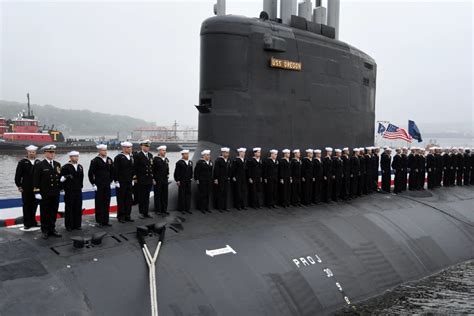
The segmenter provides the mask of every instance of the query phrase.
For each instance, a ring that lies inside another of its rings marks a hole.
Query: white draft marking
[[[227,247],[216,249],[210,250],[206,250],[206,255],[212,257],[225,254],[230,253],[236,254],[236,252],[231,246],[227,245],[225,246]]]

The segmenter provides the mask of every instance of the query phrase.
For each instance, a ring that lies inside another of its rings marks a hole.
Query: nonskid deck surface
[[[328,313],[349,303],[376,295],[393,286],[428,275],[455,263],[474,258],[474,187],[457,187],[426,191],[407,192],[399,195],[375,193],[352,201],[304,207],[270,210],[266,209],[223,212],[214,211],[210,214],[203,214],[197,211],[184,215],[173,212],[170,216],[119,224],[114,218],[110,229],[93,228],[93,216],[84,217],[83,231],[68,233],[62,229],[62,219],[56,224],[64,237],[41,240],[39,232],[24,232],[16,228],[0,229],[0,274],[1,288],[0,314],[61,314],[65,309],[81,314],[109,314],[126,315],[132,313],[149,314],[149,301],[146,265],[135,235],[136,226],[162,222],[169,223],[165,240],[157,265],[159,310],[162,315],[214,315],[244,313],[248,315],[302,315]],[[108,231],[101,245],[80,249],[73,248],[70,236],[90,236],[97,231]],[[148,237],[149,246],[154,249],[158,237]],[[30,306],[23,303],[24,295],[31,298]]]

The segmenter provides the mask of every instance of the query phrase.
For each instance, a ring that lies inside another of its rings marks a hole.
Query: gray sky
[[[198,102],[199,76],[199,33],[201,21],[212,15],[213,0],[205,1],[90,2],[70,1],[52,2],[36,1],[24,2],[0,0],[0,99],[24,102],[27,90],[31,93],[33,102],[39,104],[52,104],[63,108],[86,109],[108,113],[129,115],[169,126],[176,119],[183,125],[197,125],[197,111],[193,106]],[[473,3],[469,1],[359,1],[341,0],[341,20],[340,39],[374,56],[378,65],[377,100],[377,119],[390,120],[405,128],[407,119],[414,119],[419,126],[429,122],[456,121],[473,122]],[[227,0],[227,13],[258,17],[262,1]]]

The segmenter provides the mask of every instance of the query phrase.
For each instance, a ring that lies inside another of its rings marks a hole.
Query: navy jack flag
[[[409,133],[412,138],[417,140],[418,142],[422,142],[422,137],[420,132],[415,122],[411,120],[409,120],[408,123],[408,129]]]
[[[380,122],[379,121],[378,129],[377,133],[383,135],[383,133],[384,133],[386,129],[384,125]]]

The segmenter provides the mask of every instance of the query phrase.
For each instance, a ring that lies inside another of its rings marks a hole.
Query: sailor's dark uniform
[[[313,161],[313,188],[312,201],[315,205],[316,204],[320,203],[322,198],[322,190],[324,179],[324,175],[323,164],[320,158],[314,158]]]
[[[366,174],[365,179],[366,177],[365,184],[365,192],[368,194],[372,193],[374,188],[373,183],[372,183],[374,178],[372,160],[372,156],[368,153],[364,155],[364,159],[366,167]]]
[[[403,153],[401,155],[402,170],[401,189],[402,191],[406,191],[407,190],[408,174],[408,158],[407,154]]]
[[[191,204],[191,181],[193,177],[193,165],[192,161],[180,159],[176,163],[174,174],[174,180],[178,183],[179,181],[178,194],[178,211],[183,212],[189,212]]]
[[[276,203],[278,191],[278,160],[274,160],[270,158],[266,158],[263,163],[263,175],[265,191],[265,202],[266,206],[270,208],[274,208]]]
[[[194,171],[194,178],[197,183],[198,191],[198,195],[196,201],[197,209],[201,211],[209,211],[209,201],[210,193],[212,185],[212,172],[213,164],[211,160],[207,161],[201,158],[196,164]]]
[[[382,175],[382,190],[385,192],[391,192],[391,157],[390,155],[386,153],[382,153],[381,156],[381,162],[380,160]]]
[[[443,157],[440,153],[436,152],[434,156],[435,158],[436,172],[436,176],[435,187],[440,187],[441,185],[442,180],[443,176]]]
[[[247,160],[247,172],[249,199],[249,206],[255,208],[260,208],[260,197],[262,190],[262,177],[263,167],[261,159],[257,159],[253,157]]]
[[[114,181],[113,160],[109,157],[104,158],[97,156],[91,161],[88,173],[88,177],[91,184],[97,187],[95,194],[95,218],[96,222],[103,225],[107,225],[109,222],[109,218],[111,195],[111,183]]]
[[[419,154],[417,157],[417,163],[419,172],[418,174],[417,189],[420,190],[424,190],[425,181],[426,169],[426,159],[424,155],[423,154]]]
[[[281,158],[278,165],[279,191],[280,198],[279,201],[280,205],[284,207],[289,207],[291,200],[291,167],[289,159]]]
[[[351,164],[349,156],[344,154],[341,158],[342,159],[343,167],[343,175],[341,191],[340,195],[342,199],[346,200],[349,198],[350,188],[350,174]]]
[[[404,174],[403,169],[403,163],[401,154],[398,153],[394,155],[391,166],[394,172],[394,193],[402,193],[403,179]]]
[[[132,182],[135,178],[134,171],[134,160],[133,155],[129,155],[129,157],[122,153],[120,153],[115,157],[114,162],[114,181],[118,183],[119,185],[116,190],[117,194],[117,205],[118,207],[117,218],[120,222],[129,221],[131,220],[132,198],[132,190],[133,186]]]
[[[449,153],[445,153],[442,155],[443,167],[443,186],[448,187],[446,186],[450,186],[450,182],[451,176],[450,178],[451,170],[451,163],[450,165],[451,158]]]
[[[456,164],[456,169],[455,167],[456,173],[456,185],[461,186],[462,186],[463,182],[464,168],[464,154],[459,152],[459,153],[456,154],[456,160],[455,158]]]
[[[302,191],[302,204],[307,205],[311,204],[313,199],[313,163],[312,159],[308,158],[309,157],[304,157],[301,161],[301,175],[302,185],[301,183]]]
[[[410,153],[408,156],[408,160],[409,180],[409,190],[417,190],[418,188],[419,173],[418,164],[417,160],[418,160],[417,155]]]
[[[356,198],[358,194],[358,185],[360,173],[360,161],[357,155],[353,154],[350,158],[350,162],[351,166],[350,171],[350,197],[352,198]]]
[[[366,164],[364,155],[360,155],[358,156],[359,160],[359,172],[358,191],[358,196],[362,196],[362,194],[366,194],[367,192],[365,191],[366,187],[365,180],[366,182]]]
[[[245,159],[241,159],[240,157],[236,157],[231,163],[231,175],[230,175],[232,186],[233,197],[234,207],[239,210],[245,208],[245,202],[244,204],[245,199],[246,177],[246,164]]]
[[[84,174],[83,166],[79,164],[66,163],[61,169],[61,177],[65,178],[63,185],[65,196],[64,194],[65,210],[65,226],[67,230],[80,229],[82,224],[82,193]]]
[[[291,161],[291,166],[290,164],[291,172],[291,176],[292,180],[291,187],[291,204],[294,206],[300,206],[301,204],[301,166],[302,164],[300,159],[293,158]]]
[[[137,198],[139,209],[140,214],[148,217],[149,208],[150,192],[152,188],[153,184],[153,155],[147,151],[147,153],[140,151],[134,155],[134,171],[136,178],[136,186]]]
[[[426,157],[426,164],[428,183],[428,189],[433,189],[436,187],[437,175],[437,167],[436,158],[434,154],[430,153],[428,153]]]
[[[343,173],[343,163],[341,157],[336,156],[332,156],[332,173],[333,177],[332,196],[332,200],[334,201],[338,201],[340,194],[342,185]]]
[[[379,170],[380,158],[378,154],[373,153],[371,160],[372,161],[371,166],[372,164],[372,176],[373,178],[371,184],[372,182],[372,189],[373,191],[377,191],[378,189],[378,184]]]
[[[470,185],[470,180],[471,166],[471,162],[470,151],[466,151],[464,154],[464,167],[463,184],[466,185]]]
[[[327,156],[325,157],[324,157],[322,161],[323,175],[323,179],[322,198],[323,202],[329,203],[331,201],[332,195],[333,173],[332,162],[332,158]]]
[[[227,199],[229,182],[230,172],[230,162],[228,158],[227,160],[222,157],[217,157],[214,163],[213,177],[214,183],[214,190],[215,208],[219,210],[227,210]]]
[[[35,227],[38,225],[35,218],[38,202],[35,198],[33,190],[33,174],[34,166],[40,163],[41,160],[35,159],[31,162],[28,158],[24,158],[19,161],[16,169],[15,176],[14,180],[16,185],[21,191],[22,200],[23,206],[23,219],[25,228]]]
[[[474,152],[471,152],[470,157],[470,185],[474,185]]]
[[[162,157],[158,156],[153,159],[153,177],[155,181],[154,190],[154,211],[157,213],[167,213],[168,202],[169,168],[169,161],[167,157]]]
[[[34,189],[33,190],[35,194],[41,194],[40,207],[41,230],[44,234],[51,235],[56,234],[55,224],[58,211],[61,186],[60,181],[61,165],[56,161],[49,161],[46,159],[35,165],[34,170],[33,185]]]

